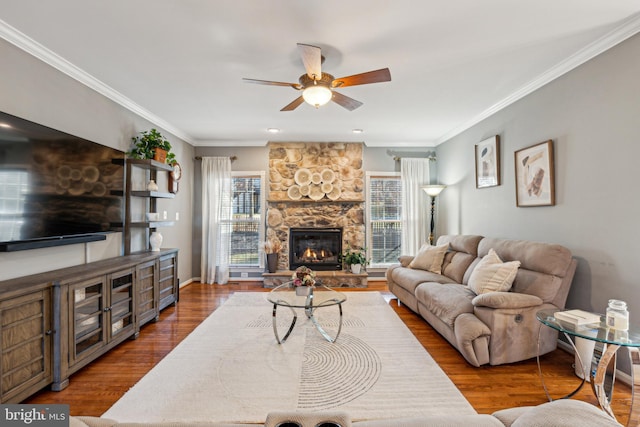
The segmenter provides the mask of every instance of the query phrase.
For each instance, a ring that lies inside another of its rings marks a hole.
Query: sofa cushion
[[[562,399],[542,404],[523,411],[522,408],[514,408],[496,412],[493,416],[504,422],[506,426],[517,427],[535,427],[540,426],[573,427],[577,426],[584,427],[591,427],[622,426],[598,407],[582,401],[566,399]],[[510,421],[509,412],[513,410],[519,415],[511,424],[507,424]]]
[[[92,416],[71,416],[69,419],[69,427],[111,427],[117,424],[118,422],[114,420]]]
[[[402,267],[408,267],[411,261],[412,261],[414,257],[409,255],[402,255],[398,257],[398,261],[399,261]]]
[[[446,244],[436,246],[432,246],[426,242],[420,249],[413,259],[409,264],[409,268],[418,269],[429,271],[437,274],[441,274],[441,270],[445,254],[449,246],[450,245]]]
[[[439,238],[437,244],[439,245],[449,243],[449,249],[445,255],[442,267],[442,274],[450,278],[456,283],[460,283],[467,284],[464,280],[465,273],[471,264],[477,257],[478,244],[482,240],[482,236],[470,235],[444,235]]]
[[[424,427],[426,426],[433,427],[505,427],[499,420],[492,416],[487,414],[466,415],[454,414],[447,415],[434,415],[414,417],[389,419],[357,421],[353,423],[353,427]]]
[[[392,279],[396,284],[412,294],[415,294],[415,288],[420,284],[425,282],[454,283],[449,277],[423,270],[404,268],[394,268],[390,274]]]
[[[521,261],[521,268],[554,276],[565,277],[572,258],[571,253],[568,249],[560,245],[522,240],[509,240],[484,237],[479,244],[478,249],[478,256],[483,257],[492,249],[496,252],[501,259],[505,261],[517,260]]]
[[[478,295],[489,292],[504,292],[510,289],[518,271],[520,265],[520,261],[503,262],[493,249],[490,249],[488,253],[475,267],[469,279],[469,287]]]
[[[420,284],[416,289],[415,293],[418,301],[428,310],[453,329],[454,322],[458,316],[463,313],[473,313],[473,306],[471,302],[475,295],[467,286],[456,284],[444,284],[430,282]]]
[[[458,252],[466,253],[472,255],[474,258],[478,256],[478,247],[480,242],[483,238],[483,236],[475,235],[444,235],[437,239],[437,245],[448,243],[451,250]]]

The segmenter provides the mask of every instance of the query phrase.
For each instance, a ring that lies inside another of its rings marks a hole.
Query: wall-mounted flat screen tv
[[[121,229],[123,220],[124,152],[108,147],[4,113],[0,112],[0,251],[13,251],[107,239],[105,233]]]

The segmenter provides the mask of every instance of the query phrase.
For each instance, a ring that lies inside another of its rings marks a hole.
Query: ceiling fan
[[[391,81],[390,70],[386,68],[339,78],[335,78],[330,74],[321,71],[321,65],[324,60],[320,47],[297,43],[298,49],[307,72],[299,77],[299,83],[291,83],[242,78],[246,82],[266,85],[283,86],[291,87],[296,90],[301,90],[303,94],[279,111],[293,111],[305,101],[311,105],[318,107],[332,101],[351,111],[361,106],[362,102],[336,92],[336,88],[382,82]]]

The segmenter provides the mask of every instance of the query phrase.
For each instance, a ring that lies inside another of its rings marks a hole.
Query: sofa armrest
[[[119,423],[114,420],[93,416],[70,416],[69,419],[69,427],[112,427]]]
[[[477,307],[480,306],[499,309],[505,308],[512,309],[524,308],[537,306],[543,304],[543,300],[537,296],[511,292],[488,292],[477,296],[472,300],[472,304]]]
[[[398,257],[398,261],[401,263],[402,267],[408,267],[408,266],[414,258],[414,256],[404,255],[402,255]]]
[[[602,411],[598,407],[583,401],[568,399],[560,399],[551,402],[547,402],[534,407],[519,407],[502,410],[493,413],[492,415],[499,420],[506,426],[515,425],[525,427],[548,426],[548,425],[561,426],[602,427],[621,427],[622,425]]]

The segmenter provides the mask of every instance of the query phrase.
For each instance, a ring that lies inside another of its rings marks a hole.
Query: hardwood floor
[[[72,415],[101,415],[194,329],[205,318],[235,292],[266,291],[259,283],[240,282],[222,286],[193,283],[181,289],[179,303],[164,310],[160,316],[160,321],[143,326],[139,338],[125,342],[78,372],[71,377],[69,387],[59,392],[44,390],[28,399],[24,403],[68,403]],[[388,291],[384,282],[371,282],[368,289],[340,289],[345,292],[354,292],[375,290],[383,293],[390,305],[478,412],[489,413],[508,407],[540,404],[546,402],[546,398],[541,384],[535,359],[523,362],[501,366],[486,366],[478,368],[470,366],[455,349],[420,317],[403,306],[398,306],[397,302]],[[557,397],[567,394],[580,382],[573,372],[573,356],[559,349],[541,358],[546,383],[553,397]],[[631,402],[631,389],[618,381],[615,387],[613,408],[620,422],[626,423]],[[596,404],[595,398],[588,384],[574,398]],[[167,378],[166,386],[171,388],[171,378]]]

